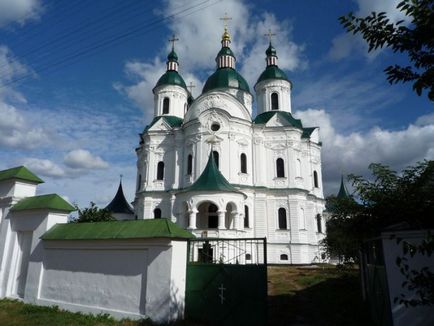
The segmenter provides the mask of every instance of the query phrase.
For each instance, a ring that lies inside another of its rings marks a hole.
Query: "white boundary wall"
[[[41,240],[40,237],[56,223],[66,223],[68,218],[66,212],[55,212],[44,209],[37,209],[21,211],[9,211],[11,207],[22,198],[35,194],[27,191],[18,192],[14,183],[5,185],[0,182],[0,189],[6,190],[0,193],[0,298],[12,298],[35,304],[51,306],[55,305],[67,310],[94,313],[107,313],[117,318],[150,318],[157,322],[168,322],[183,318],[184,313],[187,251],[186,240],[163,238],[96,240]]]

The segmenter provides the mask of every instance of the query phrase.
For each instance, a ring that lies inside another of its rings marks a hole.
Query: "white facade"
[[[197,236],[232,238],[253,237],[268,237],[268,263],[306,264],[320,260],[318,243],[324,237],[325,223],[322,217],[324,203],[321,167],[321,144],[317,128],[303,128],[300,121],[293,119],[290,95],[292,85],[276,64],[277,59],[274,48],[267,50],[267,69],[256,85],[257,115],[253,117],[252,102],[253,98],[244,79],[234,70],[235,60],[225,60],[233,55],[229,48],[228,35],[225,31],[222,42],[222,49],[217,57],[217,71],[208,80],[201,95],[197,98],[189,101],[186,113],[182,115],[185,96],[180,90],[185,90],[176,69],[176,80],[170,80],[164,74],[153,91],[155,98],[154,119],[141,136],[141,141],[137,150],[137,189],[134,204],[135,213],[139,219],[164,217],[191,231]],[[195,184],[206,166],[211,151],[217,152],[219,170],[226,180],[240,193],[216,190],[190,191],[190,187]],[[172,98],[172,91],[174,100],[170,102],[170,114],[161,114],[161,97]],[[169,54],[167,74],[175,72],[169,68],[171,59]]]

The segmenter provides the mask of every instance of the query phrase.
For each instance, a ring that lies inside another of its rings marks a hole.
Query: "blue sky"
[[[389,64],[405,63],[405,57],[383,50],[368,54],[366,46],[360,38],[345,33],[337,18],[351,11],[364,16],[373,10],[386,11],[394,21],[402,18],[394,8],[397,2],[389,0],[321,1],[291,1],[169,0],[165,1],[123,0],[68,1],[40,0],[0,0],[0,170],[24,164],[46,181],[40,188],[40,193],[56,192],[83,206],[92,201],[103,207],[115,194],[120,174],[124,175],[124,188],[128,199],[133,200],[136,159],[134,149],[138,143],[138,135],[152,117],[152,88],[165,69],[165,58],[170,46],[168,40],[174,32],[179,39],[176,49],[180,59],[180,71],[187,83],[194,82],[193,95],[198,96],[206,79],[215,68],[214,58],[219,48],[223,25],[219,18],[226,12],[233,18],[229,23],[233,50],[237,58],[237,68],[247,80],[252,90],[256,80],[265,65],[264,54],[268,41],[264,35],[270,28],[276,35],[273,41],[279,57],[279,66],[285,69],[294,86],[292,94],[293,114],[302,119],[305,126],[319,126],[323,144],[323,176],[326,194],[336,192],[341,172],[367,175],[369,162],[381,162],[399,170],[422,159],[434,159],[434,107],[425,96],[419,97],[411,91],[411,85],[389,85],[382,70]]]

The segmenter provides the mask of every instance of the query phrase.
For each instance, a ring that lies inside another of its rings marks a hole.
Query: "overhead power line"
[[[204,0],[199,3],[182,9],[157,19],[155,19],[146,24],[144,24],[117,35],[100,41],[68,55],[54,62],[47,63],[38,67],[33,68],[33,71],[18,77],[0,86],[2,88],[24,81],[34,76],[34,72],[38,74],[42,72],[55,69],[59,69],[63,67],[76,62],[87,56],[92,55],[101,50],[119,43],[134,36],[145,34],[158,27],[169,20],[174,20],[191,15],[214,5],[219,1],[217,0],[212,1],[208,0]]]

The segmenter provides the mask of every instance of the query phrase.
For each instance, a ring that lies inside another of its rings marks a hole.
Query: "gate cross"
[[[225,288],[224,287],[222,283],[218,289],[220,290],[219,298],[220,296],[221,304],[223,304],[225,299],[224,296],[224,291],[227,289]]]

